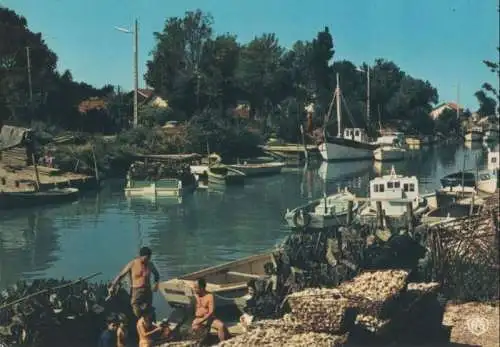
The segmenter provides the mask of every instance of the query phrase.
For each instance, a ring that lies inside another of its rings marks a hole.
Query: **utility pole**
[[[370,68],[367,64],[366,76],[367,74],[367,123],[369,126],[370,122]]]
[[[33,100],[32,86],[31,69],[30,51],[30,47],[26,47],[27,63],[28,80],[29,86],[29,94],[30,104],[32,104]]]
[[[461,119],[460,118],[460,100],[459,102],[460,98],[460,85],[461,84],[457,83],[457,111],[456,109],[457,115],[457,120]]]
[[[133,126],[135,129],[138,125],[138,22],[136,18],[134,25],[134,81],[134,111]]]

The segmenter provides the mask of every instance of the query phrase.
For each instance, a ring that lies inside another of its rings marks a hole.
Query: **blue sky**
[[[264,32],[275,32],[284,46],[289,47],[297,40],[309,40],[326,25],[330,27],[335,43],[335,60],[347,59],[356,64],[382,57],[394,61],[404,70],[416,77],[429,80],[438,90],[441,101],[454,101],[457,97],[457,84],[460,84],[460,103],[472,109],[477,107],[474,93],[485,80],[498,85],[493,74],[482,64],[482,60],[499,58],[496,48],[499,44],[498,0],[266,0],[78,0],[0,0],[0,4],[9,7],[27,18],[30,30],[43,33],[46,42],[59,56],[58,70],[70,69],[75,79],[99,86],[106,84],[119,85],[126,89],[132,88],[132,36],[114,30],[113,26],[131,27],[135,16],[139,21],[139,67],[141,76],[145,73],[145,64],[154,45],[153,31],[162,31],[166,17],[183,15],[186,10],[200,9],[213,15],[215,21],[214,28],[217,33],[231,32],[236,34],[242,43]],[[145,87],[141,77],[139,84]]]

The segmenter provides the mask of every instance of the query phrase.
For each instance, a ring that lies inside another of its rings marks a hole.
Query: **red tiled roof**
[[[139,89],[137,90],[138,94],[139,94],[145,98],[148,99],[152,97],[154,93],[154,90],[152,89]]]
[[[451,108],[455,110],[457,110],[459,106],[457,106],[457,104],[452,102],[448,102],[447,105]],[[460,107],[460,110],[464,108],[462,107]]]
[[[97,98],[92,98],[83,101],[78,105],[78,109],[80,113],[84,113],[88,112],[92,110],[101,110],[106,109],[107,105],[107,103],[105,100]]]

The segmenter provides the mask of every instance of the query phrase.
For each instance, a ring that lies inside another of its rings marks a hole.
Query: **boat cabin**
[[[479,126],[474,126],[470,128],[470,132],[479,133],[483,133],[483,128]]]
[[[369,142],[368,136],[365,130],[360,128],[345,128],[344,131],[343,137],[346,139],[354,140],[354,141],[367,143],[368,142]]]
[[[408,202],[412,203],[414,210],[419,206],[419,194],[418,179],[414,176],[409,177],[407,176],[397,175],[393,167],[390,175],[375,178],[370,181],[370,207],[376,210],[376,201],[382,201],[382,207],[385,211],[386,215],[391,216],[395,216],[400,215],[406,212],[406,207]]]

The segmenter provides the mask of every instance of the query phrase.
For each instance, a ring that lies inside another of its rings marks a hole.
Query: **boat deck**
[[[70,187],[74,187],[82,190],[95,188],[98,184],[97,179],[93,176],[75,173],[67,173],[59,172],[55,173],[55,170],[43,166],[39,166],[39,178],[41,188]],[[5,184],[0,183],[0,191],[11,192],[33,191],[34,187],[32,183],[36,181],[35,171],[33,166],[26,166],[21,169],[13,171],[1,164],[0,165],[0,178],[5,179]],[[18,186],[15,185],[17,180]]]

